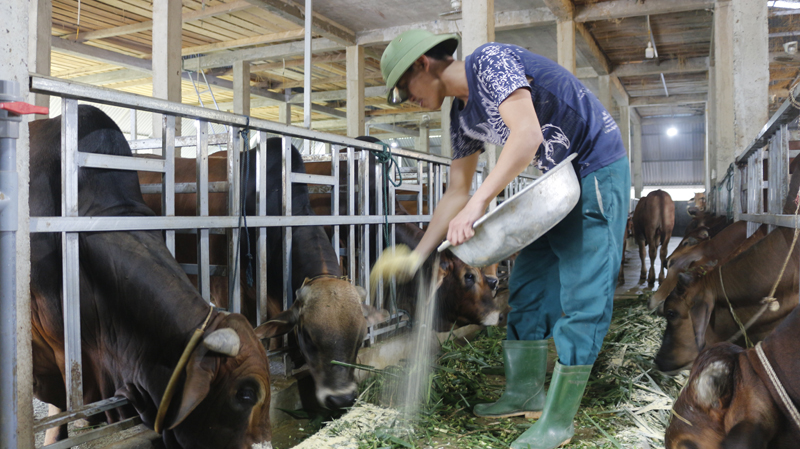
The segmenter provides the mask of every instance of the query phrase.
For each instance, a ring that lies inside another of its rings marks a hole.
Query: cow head
[[[245,318],[239,314],[218,313],[213,317],[200,342],[190,355],[185,370],[185,378],[174,395],[162,425],[162,438],[167,448],[208,448],[244,449],[271,439],[269,414],[270,400],[270,383],[266,352]],[[151,404],[157,404],[165,398],[159,397],[154,401],[145,400],[148,393],[130,384],[116,392],[128,398],[141,413],[146,423],[151,425],[156,412]]]
[[[342,279],[325,277],[306,281],[296,293],[296,298],[291,308],[256,329],[256,334],[262,338],[276,337],[294,330],[300,350],[305,358],[315,383],[317,399],[322,406],[331,409],[339,409],[353,405],[356,398],[357,388],[352,368],[333,364],[333,360],[354,365],[368,327],[386,319],[386,314],[363,304],[366,293],[363,288],[357,287]]]
[[[673,417],[665,433],[665,449],[756,449],[797,447],[796,438],[787,427],[781,412],[773,400],[769,391],[750,363],[750,359],[744,349],[729,343],[721,343],[712,346],[699,355],[685,386],[673,407]]]
[[[494,297],[494,289],[497,284],[487,277],[479,268],[468,265],[448,251],[440,252],[439,269],[439,275],[441,284],[437,292],[437,300],[440,313],[440,321],[437,325],[437,330],[441,331],[448,330],[451,323],[469,324],[496,325],[502,320],[502,313]]]
[[[703,275],[717,263],[713,262],[704,264],[702,262],[704,245],[700,245],[689,248],[681,254],[670,256],[670,264],[665,278],[654,295],[650,296],[648,300],[648,308],[651,310],[657,310],[662,311],[664,302],[671,292],[677,287],[680,274],[692,269],[698,274]],[[698,263],[702,265],[696,265]]]
[[[726,435],[724,419],[731,403],[734,385],[734,374],[737,355],[743,350],[731,344],[722,344],[714,346],[700,355],[694,365],[685,387],[673,406],[673,416],[665,434],[665,448],[670,449],[721,449]]]
[[[703,283],[697,281],[701,275],[693,271],[679,274],[676,288],[669,295],[663,305],[663,315],[667,321],[667,326],[663,337],[662,344],[655,358],[655,363],[660,371],[671,374],[681,370],[691,364],[698,354],[705,347],[708,328],[714,308],[714,297],[712,292],[704,287]]]

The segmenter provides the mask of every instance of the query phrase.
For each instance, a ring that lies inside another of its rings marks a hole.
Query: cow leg
[[[660,284],[664,281],[665,272],[667,264],[667,256],[669,240],[669,236],[666,236],[661,244],[660,253],[661,266],[659,272],[659,276],[658,278]]]
[[[639,252],[641,264],[640,276],[640,280],[646,280],[646,265],[645,250],[645,246],[646,242],[643,240],[636,240],[639,247]]]
[[[655,238],[649,241],[649,255],[651,264],[648,275],[648,284],[654,284],[655,280],[655,262],[657,254],[658,248],[658,243]]]
[[[44,444],[45,446],[68,438],[68,429],[66,424],[60,426],[51,428],[46,431],[45,436]],[[61,410],[52,404],[48,404],[48,416],[52,416],[61,413]]]

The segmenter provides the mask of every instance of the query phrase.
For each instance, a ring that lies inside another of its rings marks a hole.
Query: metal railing
[[[789,94],[790,98],[785,101],[765,125],[751,144],[735,159],[731,192],[732,198],[724,193],[731,187],[730,180],[726,179],[718,185],[716,203],[718,207],[725,204],[732,204],[734,220],[744,220],[748,222],[747,235],[752,235],[761,224],[768,224],[770,232],[777,226],[793,228],[800,228],[800,216],[792,214],[784,214],[783,207],[789,188],[789,160],[790,156],[788,124],[797,119],[800,113],[793,98],[800,98],[800,86],[796,86]]]

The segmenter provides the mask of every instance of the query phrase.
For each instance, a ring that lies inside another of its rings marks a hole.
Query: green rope
[[[383,208],[384,222],[383,234],[384,240],[384,248],[390,247],[388,215],[389,217],[389,205],[388,186],[390,182],[395,188],[402,186],[402,174],[400,170],[399,165],[391,151],[391,146],[379,140],[378,143],[382,146],[382,150],[369,150],[376,156],[376,161],[383,166],[382,173]],[[390,312],[396,314],[397,310],[396,298],[397,294],[396,289],[396,285],[392,282],[391,287],[390,301],[392,309]],[[392,167],[396,170],[398,180],[396,182],[390,174]]]

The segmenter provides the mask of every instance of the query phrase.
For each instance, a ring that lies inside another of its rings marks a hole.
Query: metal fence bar
[[[33,429],[34,433],[46,430],[50,428],[59,426],[80,419],[87,418],[93,415],[128,404],[128,399],[116,396],[96,402],[92,404],[86,405],[75,410],[45,417],[36,421]]]
[[[257,271],[256,287],[257,309],[256,325],[259,325],[271,318],[267,316],[268,307],[267,286],[267,229],[263,227],[258,228],[257,248],[257,261],[256,265]],[[258,159],[256,166],[257,206],[257,214],[260,216],[266,216],[267,212],[267,178],[266,174],[267,160],[267,133],[262,131],[259,134]]]
[[[175,194],[197,193],[197,185],[195,181],[191,183],[175,183],[172,192]],[[229,190],[229,186],[227,181],[208,182],[208,193],[227,193]],[[140,186],[142,194],[161,194],[163,184],[142,184]]]
[[[282,208],[283,216],[292,216],[293,202],[291,177],[293,172],[292,161],[292,150],[291,139],[283,136],[283,142],[281,180],[283,189],[282,202]],[[288,310],[292,303],[292,281],[291,256],[293,247],[291,227],[284,227],[283,232],[284,237],[282,249],[283,253],[283,310]]]
[[[240,216],[241,210],[240,199],[241,195],[240,162],[240,142],[244,151],[248,150],[249,142],[245,142],[239,138],[238,129],[234,127],[228,127],[229,139],[227,150],[227,178],[229,185],[235,187],[228,190],[228,216]],[[228,310],[234,313],[241,313],[241,284],[239,280],[246,267],[240,263],[242,254],[239,245],[241,228],[237,227],[230,228],[228,234],[228,287],[229,293]]]
[[[359,195],[359,201],[358,214],[361,216],[369,215],[369,162],[368,158],[369,152],[362,149],[359,153],[359,177],[358,181]],[[364,286],[369,285],[369,247],[370,237],[369,226],[362,226],[359,245],[359,273],[360,285]],[[372,302],[369,289],[368,288],[365,300],[366,305],[372,305]]]
[[[208,146],[207,135],[208,123],[203,120],[196,122],[197,130],[196,161],[196,172],[197,192],[200,192],[196,195],[197,217],[209,217],[208,172]],[[197,240],[197,262],[199,266],[198,285],[198,289],[202,297],[208,302],[210,302],[209,243],[209,234],[208,229],[200,229]]]
[[[67,392],[67,409],[71,411],[80,408],[83,404],[80,310],[80,289],[79,234],[66,232],[62,234],[62,253],[64,332],[65,379]],[[78,152],[78,100],[67,99],[62,102],[62,125],[61,130],[62,162],[62,217],[78,217],[78,166],[77,162]]]
[[[130,418],[114,423],[80,435],[45,446],[42,448],[53,449],[67,449],[81,444],[90,441],[133,427],[142,423],[140,416],[135,416]]]
[[[348,203],[347,211],[349,216],[356,216],[355,203],[355,152],[354,147],[347,147],[346,153],[347,159],[347,181]],[[357,282],[356,269],[356,258],[355,254],[356,250],[355,227],[352,223],[348,228],[348,276],[355,282]]]
[[[331,154],[331,171],[334,182],[332,186],[331,201],[331,210],[333,216],[339,216],[340,198],[340,170],[339,149],[330,144],[326,144],[326,151]],[[340,250],[340,226],[333,226],[332,244],[336,255],[337,261],[341,261]]]
[[[374,170],[371,174],[374,178],[374,184],[376,187],[375,206],[376,215],[382,215],[384,212],[384,202],[389,199],[384,197],[383,184],[384,180],[383,176],[390,176],[390,173],[385,173],[383,164],[376,163]],[[377,234],[375,237],[377,254],[381,254],[384,247],[384,232],[388,230],[383,222],[377,226]],[[383,308],[384,300],[384,279],[381,278],[376,292],[376,296],[373,301],[373,306],[380,310]],[[367,251],[369,254],[371,246],[368,241]],[[374,331],[374,328],[369,331]],[[368,153],[368,160],[370,155]]]
[[[30,92],[89,101],[127,108],[134,108],[145,111],[241,127],[247,124],[247,117],[222,111],[177,103],[150,97],[39,75],[31,74],[30,79]],[[260,130],[275,134],[359,148],[382,151],[381,145],[366,142],[347,137],[261,119],[250,118],[250,130]],[[450,158],[398,148],[391,151],[394,155],[443,164],[450,164]]]
[[[164,172],[164,160],[158,159],[133,158],[126,156],[120,156],[90,153],[79,153],[77,157],[77,162],[79,167],[110,169],[139,171]]]
[[[157,149],[162,148],[163,139],[159,139],[145,139],[133,141],[129,141],[130,148],[134,151],[149,149]],[[176,148],[189,147],[195,147],[197,142],[196,136],[176,136],[174,145]],[[209,145],[223,145],[227,143],[228,135],[227,133],[217,133],[215,134],[209,134],[207,138],[208,138]],[[174,120],[175,116],[169,116]]]
[[[175,163],[174,159],[175,155],[175,117],[171,116],[162,116],[162,154],[164,165],[164,171],[162,175],[162,188],[161,192],[162,212],[163,216],[175,216]],[[168,249],[174,258],[175,255],[175,230],[169,230],[165,232],[165,242]]]

